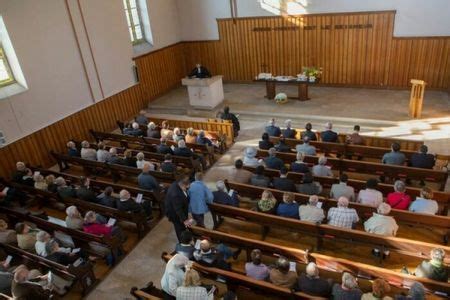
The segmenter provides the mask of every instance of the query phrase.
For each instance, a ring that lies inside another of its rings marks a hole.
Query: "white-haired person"
[[[397,232],[399,228],[395,220],[392,216],[389,216],[391,209],[390,205],[386,203],[381,203],[377,209],[377,213],[373,213],[373,216],[369,218],[365,223],[364,221],[364,227],[365,231],[371,233],[384,236],[396,236]],[[376,256],[380,256],[380,250],[376,248],[371,252]],[[385,250],[382,256],[389,256],[389,251]]]
[[[328,224],[334,226],[348,229],[352,229],[355,223],[359,222],[359,217],[355,209],[348,207],[349,202],[348,198],[344,197],[340,197],[337,203],[337,207],[333,207],[329,209],[327,218]]]
[[[303,152],[297,152],[296,157],[296,161],[291,163],[291,171],[293,172],[302,173],[306,173],[310,172],[310,170],[308,164],[304,162],[304,156],[305,156]]]
[[[416,197],[415,201],[412,202],[409,208],[409,211],[421,213],[426,214],[430,214],[435,215],[439,210],[438,203],[434,200],[432,200],[433,196],[433,191],[429,188],[427,187],[423,187],[425,188],[422,188],[420,193],[420,197]]]
[[[66,208],[66,216],[65,220],[66,226],[67,227],[72,229],[83,230],[84,219],[83,218],[81,214],[78,210],[77,207],[72,205]]]
[[[40,174],[36,173],[33,175],[34,185],[34,186],[36,189],[46,191],[48,187],[47,182],[46,184],[45,178]]]
[[[144,165],[144,164],[149,163],[145,160],[145,156],[143,152],[138,152],[136,155],[136,165],[138,169],[143,169]],[[155,169],[154,166],[153,164],[150,164],[150,168],[153,166],[153,170],[152,167],[151,170],[153,171]]]
[[[160,130],[158,130],[156,124],[153,122],[149,122],[147,126],[147,137],[149,138],[160,139],[161,137]]]
[[[135,136],[136,137],[143,136],[143,132],[140,128],[140,126],[137,122],[133,122],[131,125],[131,128],[128,128],[124,129],[123,133],[127,135]]]
[[[244,155],[243,162],[244,166],[257,167],[259,164],[259,162],[257,158],[256,159],[257,149],[253,147],[246,147],[244,151]]]
[[[169,124],[167,120],[164,120],[163,122],[162,120],[160,134],[161,138],[170,139],[171,139],[173,132],[170,128]]]
[[[275,120],[273,117],[268,123],[266,127],[265,128],[265,133],[266,131],[269,135],[270,136],[278,137],[281,135],[281,131],[279,127],[275,125]]]
[[[96,150],[90,147],[90,143],[87,141],[85,140],[81,142],[81,150],[80,154],[81,158],[89,160],[97,160],[97,155]]]
[[[282,134],[285,138],[294,139],[296,138],[296,135],[297,133],[295,129],[292,129],[292,121],[289,119],[285,121],[285,129],[282,129]]]
[[[196,140],[196,143],[202,145],[213,146],[213,143],[208,137],[207,138],[204,130],[200,130],[198,133]]]
[[[334,284],[332,290],[332,299],[337,300],[361,300],[362,292],[359,288],[357,280],[353,275],[347,272],[343,272],[341,284],[337,283]]]
[[[318,159],[318,164],[313,166],[312,170],[312,174],[315,176],[326,177],[332,177],[334,176],[332,170],[331,172],[331,167],[326,166],[327,160],[328,159],[324,156],[320,156]]]
[[[77,148],[76,149],[76,144],[72,141],[68,141],[66,145],[67,149],[67,154],[72,157],[80,157],[80,154]]]
[[[322,279],[319,275],[319,268],[313,261],[307,264],[304,274],[303,272],[298,279],[298,290],[307,294],[314,296],[320,297],[329,298],[331,294],[331,289],[332,287],[331,280]]]
[[[404,182],[400,180],[396,180],[394,184],[394,188],[395,192],[390,193],[387,195],[386,202],[387,203],[394,209],[404,210],[408,210],[409,207],[411,203],[411,197],[407,194],[406,193],[406,187]]]
[[[176,254],[167,262],[164,273],[161,279],[161,288],[164,296],[162,297],[165,299],[176,299],[176,292],[178,288],[183,285],[185,274],[185,268],[189,261],[189,260],[185,255],[181,254]]]
[[[150,202],[146,200],[144,200],[140,203],[138,203],[132,198],[130,193],[126,190],[122,189],[119,194],[119,198],[117,202],[116,201],[116,206],[118,210],[123,211],[137,213],[141,213],[145,214],[148,218],[152,218],[152,210]]]
[[[318,206],[319,199],[317,195],[313,195],[309,197],[308,204],[304,204],[299,207],[299,216],[301,221],[305,221],[310,222],[317,224],[321,223],[325,217],[325,215],[323,209],[318,207],[317,204]]]
[[[450,274],[449,267],[445,264],[444,260],[446,255],[445,251],[441,248],[435,248],[430,251],[430,260],[426,261],[422,261],[417,267],[415,271],[415,276],[423,278],[427,278],[433,280],[447,283]]]
[[[181,130],[180,128],[176,127],[175,127],[173,131],[173,133],[172,137],[173,141],[178,142],[179,140],[183,140],[184,139],[184,135],[182,135]]]
[[[107,160],[108,163],[112,164],[125,165],[125,162],[123,158],[118,155],[118,153],[117,148],[113,147],[112,146],[109,150],[110,155],[108,159]]]
[[[338,141],[338,134],[332,130],[333,126],[331,122],[327,122],[325,125],[325,131],[322,131],[320,135],[321,141],[324,142],[337,143]]]
[[[226,187],[224,181],[221,180],[216,182],[216,186],[217,190],[213,192],[213,203],[215,203],[232,206],[239,207],[239,197],[236,191],[233,191],[231,194],[227,192]]]
[[[48,254],[46,250],[46,245],[52,238],[50,234],[45,231],[41,230],[36,234],[36,242],[35,246],[36,254],[43,257],[47,257]],[[66,253],[71,253],[72,249],[71,248],[59,247],[60,251]]]
[[[34,182],[32,177],[33,175],[32,171],[28,168],[26,166],[24,162],[17,162],[16,165],[16,169],[13,173],[11,177],[14,182],[31,186],[34,186]]]

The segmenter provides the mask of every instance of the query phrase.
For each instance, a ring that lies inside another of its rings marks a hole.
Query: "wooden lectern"
[[[410,98],[409,111],[409,116],[412,118],[420,118],[422,110],[423,102],[424,91],[426,83],[422,80],[412,79],[411,82],[412,86]]]

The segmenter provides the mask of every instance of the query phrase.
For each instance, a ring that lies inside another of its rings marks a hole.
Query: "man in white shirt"
[[[354,202],[355,201],[355,197],[354,188],[350,186],[347,185],[348,178],[347,174],[342,173],[340,176],[338,184],[333,184],[331,188],[330,195],[330,197],[334,199],[338,199],[342,196],[348,198],[350,202]]]
[[[383,201],[383,196],[381,192],[377,190],[376,189],[378,185],[378,180],[372,178],[366,181],[366,188],[365,190],[361,190],[358,195],[357,202],[361,203],[361,204],[370,206],[374,207],[378,207]]]
[[[325,217],[324,213],[322,208],[317,207],[318,201],[319,199],[317,195],[312,195],[309,199],[309,203],[304,205],[299,206],[299,212],[300,220],[315,223],[321,223]]]

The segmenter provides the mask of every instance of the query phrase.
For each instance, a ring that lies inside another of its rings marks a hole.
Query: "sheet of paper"
[[[296,272],[296,263],[294,262],[289,262],[290,266],[289,271],[293,271]]]
[[[5,260],[5,265],[9,265],[13,257],[10,255],[9,254]]]
[[[199,250],[200,248],[201,240],[199,239],[197,239],[194,248],[195,246],[195,249]]]
[[[2,191],[2,193],[6,195],[9,190],[9,187],[5,187]]]
[[[228,193],[229,196],[232,197],[234,192],[236,192],[232,189],[230,189],[230,191]]]
[[[318,208],[322,208],[323,203],[321,202],[317,202],[317,206]]]
[[[135,201],[137,203],[142,203],[143,201],[143,194],[139,193],[140,194],[137,194]]]
[[[72,253],[75,254],[80,252],[81,248],[74,248],[73,250],[72,248]]]
[[[36,176],[40,175],[40,171],[35,171],[34,174],[34,176]]]
[[[110,218],[108,221],[107,226],[114,226],[116,222],[116,219],[114,218]]]

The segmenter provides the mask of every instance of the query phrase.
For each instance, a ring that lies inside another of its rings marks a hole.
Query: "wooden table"
[[[258,79],[253,81],[258,82],[265,82],[266,84],[266,95],[265,97],[269,99],[274,99],[276,94],[276,85],[297,85],[298,87],[298,95],[296,96],[288,96],[288,98],[292,99],[296,99],[300,101],[305,101],[310,99],[308,95],[308,86],[311,84],[315,84],[318,82],[299,81],[295,79],[286,81],[274,80]]]

